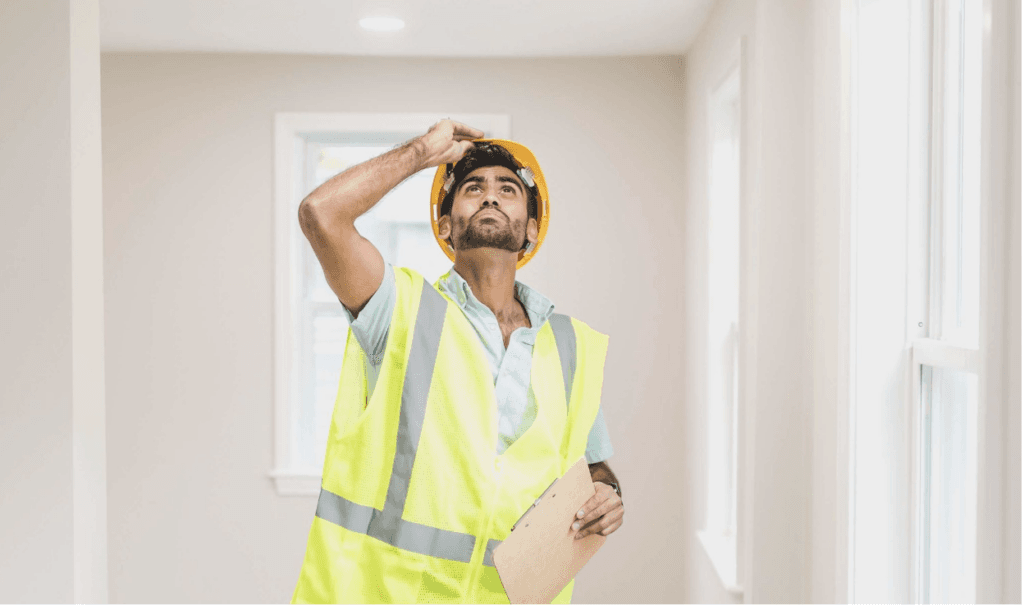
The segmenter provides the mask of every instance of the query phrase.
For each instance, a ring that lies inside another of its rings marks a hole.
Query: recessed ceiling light
[[[392,17],[367,17],[359,21],[360,26],[367,30],[374,31],[396,31],[404,28],[404,22],[400,19]]]

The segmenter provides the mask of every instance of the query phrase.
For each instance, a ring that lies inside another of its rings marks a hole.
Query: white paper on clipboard
[[[543,493],[516,524],[513,531],[493,552],[492,556],[502,584],[511,603],[549,603],[560,593],[604,543],[607,537],[594,533],[580,540],[575,539],[576,532],[571,527],[578,511],[596,493],[585,457],[581,457],[569,470]]]

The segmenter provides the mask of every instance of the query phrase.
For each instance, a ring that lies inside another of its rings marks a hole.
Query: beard
[[[515,253],[520,252],[526,239],[526,226],[525,221],[512,222],[501,211],[493,212],[479,213],[470,219],[467,223],[460,221],[459,225],[460,231],[456,243],[458,250],[466,250],[476,248],[494,248]]]

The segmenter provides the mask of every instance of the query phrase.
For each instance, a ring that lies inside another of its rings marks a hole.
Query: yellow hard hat
[[[497,145],[507,150],[513,157],[519,168],[516,172],[529,188],[536,184],[537,196],[538,241],[534,244],[528,245],[526,249],[520,251],[516,268],[520,270],[535,254],[545,239],[549,218],[549,207],[548,194],[543,174],[533,153],[525,146],[517,142],[501,139],[476,139],[475,144],[489,143]],[[454,184],[454,163],[438,165],[433,182],[430,208],[432,228],[435,238],[442,250],[451,261],[455,261],[454,249],[445,241],[440,238],[438,223],[441,206],[449,190]]]

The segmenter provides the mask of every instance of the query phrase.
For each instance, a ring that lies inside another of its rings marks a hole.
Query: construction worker
[[[515,278],[515,274],[536,252],[546,233],[549,210],[546,184],[537,161],[526,147],[511,141],[483,139],[483,131],[444,119],[421,136],[333,177],[310,193],[300,205],[299,222],[350,322],[324,467],[321,491],[292,603],[509,603],[490,556],[535,499],[581,457],[586,456],[596,491],[570,524],[578,539],[596,532],[606,536],[620,528],[624,512],[617,480],[605,461],[613,453],[599,405],[608,338],[575,318],[553,312],[553,303]],[[393,266],[354,228],[354,221],[410,175],[437,166],[430,206],[435,239],[455,265],[432,285],[413,269]],[[575,581],[571,581],[552,603],[569,603]]]

